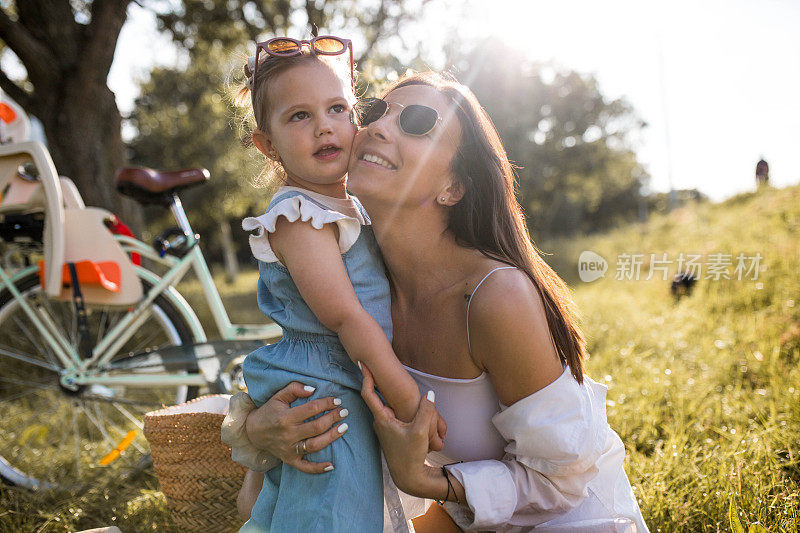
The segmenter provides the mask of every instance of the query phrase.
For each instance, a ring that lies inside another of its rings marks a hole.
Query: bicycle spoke
[[[33,382],[29,380],[18,380],[6,377],[0,376],[0,381],[4,382],[23,386],[26,388],[33,386],[33,388],[38,389],[43,389],[56,390],[58,387],[51,385],[46,387],[46,382]],[[35,385],[39,385],[38,387]]]
[[[31,394],[37,393],[40,389],[39,389],[33,388],[35,389],[26,390],[14,396],[4,399],[2,403],[14,401],[19,400],[19,399]]]
[[[72,309],[70,309],[71,325],[69,329],[70,335],[71,344],[74,346],[78,345],[78,333],[77,314],[74,309],[74,304]]]
[[[69,335],[71,341],[75,341],[71,332],[75,330],[68,323],[67,315],[70,314],[63,311],[65,304],[46,297],[36,299],[42,306],[48,308],[50,317],[56,317],[56,320],[62,331],[70,332]],[[57,307],[62,311],[57,312],[53,304],[57,304]]]
[[[108,445],[110,445],[113,450],[117,445],[106,431],[104,426],[101,426],[101,422],[89,413],[89,411],[86,407],[84,402],[80,407],[86,417],[98,430]]]
[[[41,355],[45,353],[44,348],[36,341],[36,337],[32,335],[29,329],[24,326],[20,320],[16,317],[13,318],[18,327],[22,330],[25,335],[25,337]]]
[[[121,427],[116,424],[109,418],[105,422],[115,430],[123,437],[127,435],[128,431]],[[135,440],[130,444],[141,453],[145,453],[145,449],[141,446]]]
[[[4,348],[5,345],[0,344],[0,355],[7,357],[13,358],[52,371],[57,372],[60,368],[51,364],[45,363],[38,360],[32,357],[12,352],[5,349]]]
[[[126,409],[118,402],[112,400],[112,403],[117,410],[118,410],[140,430],[143,430],[143,423],[140,421]]]
[[[154,349],[158,348],[158,343],[152,343],[151,345],[151,340],[156,338],[159,332],[155,331],[150,333],[150,335],[143,341],[139,342],[136,348],[130,351],[134,353],[140,352],[144,349],[150,348],[154,348]]]
[[[124,313],[109,311],[107,321],[106,331],[103,336],[98,338],[98,344],[108,331],[112,331],[125,315]]]
[[[40,417],[45,418],[56,410],[54,406],[51,410],[44,413],[35,412],[22,424],[15,425],[19,428],[23,430],[29,427],[31,422],[35,419]],[[0,451],[0,455],[5,456],[7,451],[14,445],[17,444],[16,441],[9,441]]]
[[[100,323],[98,327],[98,332],[94,344],[97,345],[105,335],[109,312],[109,306],[104,306],[101,313],[101,318]]]
[[[72,414],[75,453],[76,467],[78,478],[81,474],[81,460],[79,437],[78,427],[77,420],[77,410],[73,409]]]

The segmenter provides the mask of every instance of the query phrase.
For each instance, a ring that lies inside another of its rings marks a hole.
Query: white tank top
[[[507,443],[491,422],[491,418],[500,411],[500,403],[488,374],[484,372],[476,378],[468,379],[449,378],[428,374],[406,366],[412,377],[418,384],[421,394],[426,394],[428,390],[434,390],[436,397],[436,408],[447,423],[448,428],[444,447],[441,452],[433,452],[428,455],[428,460],[437,466],[462,461],[466,462],[470,461],[502,458]],[[483,282],[495,271],[517,267],[499,267],[489,272],[476,286],[469,298],[467,306],[467,335],[468,347],[471,353],[471,345],[469,335],[469,308],[473,296]]]

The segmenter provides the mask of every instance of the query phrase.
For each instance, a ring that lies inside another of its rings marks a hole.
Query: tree
[[[120,214],[129,224],[139,227],[139,209],[116,193],[109,182],[115,171],[126,164],[125,148],[121,135],[121,116],[112,93],[106,83],[120,31],[126,19],[129,0],[10,0],[0,5],[0,41],[15,54],[26,70],[26,79],[15,81],[0,71],[0,87],[29,113],[41,120],[56,167],[75,181],[88,204],[105,207]],[[191,54],[207,45],[230,47],[255,38],[265,31],[275,34],[299,27],[323,26],[333,21],[362,27],[369,42],[374,44],[400,20],[407,16],[399,0],[381,0],[367,3],[354,0],[337,0],[321,3],[311,0],[298,3],[288,0],[186,0],[166,3],[158,0],[138,0],[138,4],[156,11],[163,26]]]
[[[112,93],[106,83],[119,33],[125,21],[129,0],[25,0],[21,2],[10,2],[0,9],[0,39],[17,57],[25,67],[27,79],[14,81],[0,71],[0,87],[30,114],[37,117],[43,124],[51,154],[59,172],[69,176],[75,181],[88,204],[105,207],[119,213],[129,224],[138,225],[138,212],[131,201],[123,202],[110,185],[114,171],[125,164],[124,147],[121,135],[121,116]]]
[[[459,78],[471,87],[497,127],[510,159],[518,165],[519,197],[536,238],[604,230],[624,220],[635,220],[638,214],[641,189],[648,177],[630,146],[630,137],[645,125],[623,99],[607,100],[602,94],[594,77],[531,61],[521,54],[498,43],[490,51],[480,50],[462,55],[451,51],[450,60],[455,66]]]

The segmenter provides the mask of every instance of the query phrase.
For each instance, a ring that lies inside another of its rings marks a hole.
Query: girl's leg
[[[247,470],[242,487],[239,492],[237,498],[237,509],[239,516],[242,521],[246,521],[250,519],[252,509],[261,490],[264,479],[264,474],[260,472],[256,472],[251,470]]]

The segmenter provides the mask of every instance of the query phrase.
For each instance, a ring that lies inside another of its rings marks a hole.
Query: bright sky
[[[561,66],[597,75],[602,92],[610,98],[625,96],[649,125],[635,146],[640,160],[652,175],[651,189],[666,192],[671,181],[674,188],[697,188],[716,201],[754,188],[754,167],[761,155],[768,161],[773,186],[800,183],[800,2],[789,0],[673,0],[667,3],[644,0],[473,0],[452,3],[445,8],[429,8],[424,17],[425,32],[434,48],[446,37],[442,29],[457,23],[464,35],[500,36],[514,46],[526,47],[532,59],[551,60]],[[178,59],[167,37],[156,35],[153,16],[132,3],[129,21],[123,29],[109,80],[123,112],[131,109],[136,92],[134,80],[145,75],[153,64],[174,64]]]

